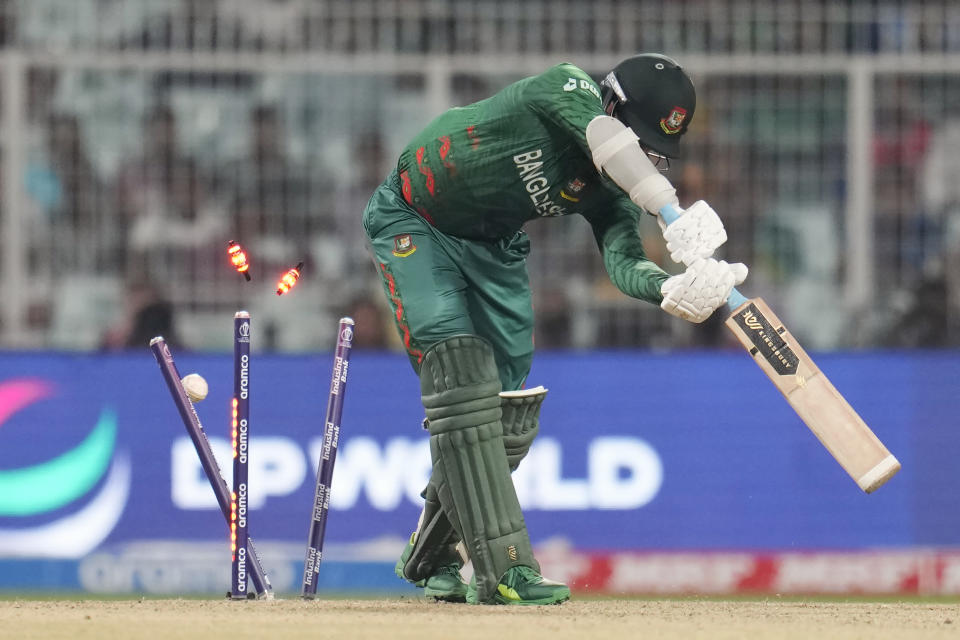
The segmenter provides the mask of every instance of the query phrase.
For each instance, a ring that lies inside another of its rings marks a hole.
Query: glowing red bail
[[[300,271],[305,263],[301,262],[297,264],[297,266],[287,271],[281,278],[277,286],[277,295],[281,295],[287,292],[296,285],[300,276]]]
[[[250,281],[251,277],[248,272],[249,266],[246,255],[241,246],[234,241],[230,240],[228,247],[228,255],[230,256],[230,260],[235,269],[245,277],[246,281]]]

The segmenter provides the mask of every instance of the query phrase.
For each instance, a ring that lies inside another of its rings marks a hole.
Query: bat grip
[[[668,226],[674,222],[680,217],[680,213],[673,204],[668,204],[660,209],[660,215],[664,221]],[[734,287],[726,303],[731,313],[749,300],[744,296]]]

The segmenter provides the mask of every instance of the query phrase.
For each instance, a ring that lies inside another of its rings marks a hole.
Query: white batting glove
[[[700,259],[711,257],[716,249],[726,242],[727,236],[722,222],[714,210],[704,200],[699,200],[684,211],[677,220],[668,226],[658,217],[666,244],[673,261],[689,266]]]
[[[667,312],[690,322],[699,323],[705,320],[728,299],[733,288],[745,280],[748,270],[743,263],[729,264],[723,261],[708,258],[698,260],[688,267],[685,272],[668,278],[661,287],[663,300],[660,306]]]

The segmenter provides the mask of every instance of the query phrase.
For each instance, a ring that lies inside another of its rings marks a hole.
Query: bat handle
[[[731,292],[726,303],[730,311],[733,312],[749,300],[735,288]]]
[[[680,213],[674,204],[669,204],[661,208],[659,214],[668,226],[674,222],[680,217]],[[734,287],[726,303],[731,313],[749,300],[744,296]]]

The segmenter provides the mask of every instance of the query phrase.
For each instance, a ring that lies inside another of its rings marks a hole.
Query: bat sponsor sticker
[[[734,317],[736,323],[750,339],[756,349],[751,349],[751,354],[759,353],[774,369],[779,375],[793,375],[797,372],[798,358],[779,331],[774,328],[754,304],[750,303],[747,307],[738,312]]]

